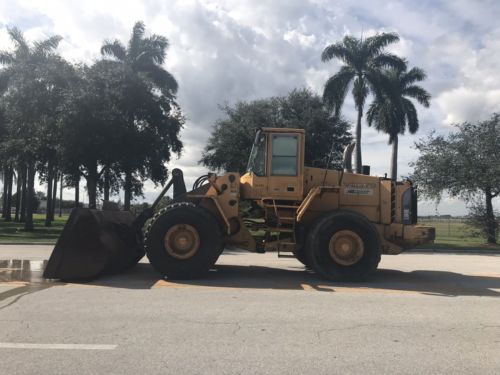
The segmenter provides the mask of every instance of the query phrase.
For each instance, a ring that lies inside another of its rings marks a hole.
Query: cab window
[[[295,135],[272,135],[272,159],[271,174],[277,176],[297,176],[297,165],[298,143],[298,137]]]
[[[256,135],[254,143],[251,151],[247,168],[247,172],[252,172],[259,176],[266,176],[266,150],[267,148],[266,135],[259,130]]]

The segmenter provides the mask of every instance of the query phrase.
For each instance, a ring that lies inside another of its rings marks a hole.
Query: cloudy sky
[[[147,0],[137,1],[77,0],[0,0],[0,49],[12,48],[6,32],[6,26],[19,26],[30,41],[56,34],[64,38],[58,51],[70,61],[90,63],[100,58],[99,49],[104,39],[119,39],[126,42],[135,21],[144,20],[148,32],[166,36],[170,42],[166,67],[177,79],[180,86],[178,98],[188,121],[181,135],[186,148],[181,158],[170,165],[184,169],[188,185],[207,169],[197,164],[213,123],[220,115],[219,104],[285,94],[295,87],[308,87],[320,94],[327,78],[339,69],[338,62],[322,63],[319,56],[326,45],[340,40],[344,35],[364,36],[385,31],[397,31],[402,40],[390,49],[409,60],[410,66],[419,66],[427,72],[429,78],[422,84],[433,96],[430,109],[419,107],[420,131],[416,136],[406,135],[400,142],[399,173],[404,176],[411,171],[407,164],[418,156],[412,146],[415,141],[433,129],[440,133],[449,132],[452,124],[460,121],[484,119],[494,111],[500,111],[500,2],[493,0],[406,1],[260,0],[221,1],[199,0]],[[389,150],[386,136],[363,126],[363,162],[372,166],[372,173],[380,175],[389,172]],[[438,207],[430,203],[421,203],[420,214],[464,214],[464,205],[454,199],[446,199]],[[344,113],[348,120],[355,121],[351,98],[346,101]],[[155,190],[148,184],[146,198],[153,197]]]

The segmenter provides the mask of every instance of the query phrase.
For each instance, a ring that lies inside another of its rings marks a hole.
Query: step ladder
[[[278,246],[278,257],[287,258],[295,258],[293,251],[296,245],[296,220],[297,210],[299,206],[298,204],[277,204],[276,200],[272,199],[271,202],[267,203],[268,200],[263,200],[265,211],[266,223],[271,219],[272,214],[276,220],[276,227],[267,227],[265,237],[267,242],[270,239],[271,233],[277,233]],[[282,235],[286,235],[285,241],[280,241]]]

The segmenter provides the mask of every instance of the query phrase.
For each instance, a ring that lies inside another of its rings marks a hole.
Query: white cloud
[[[301,31],[295,30],[290,30],[284,34],[283,39],[292,44],[297,44],[300,46],[305,47],[309,47],[313,45],[316,41],[316,37],[312,34],[308,35],[300,32]]]
[[[500,110],[500,89],[490,90],[486,90],[472,89],[464,87],[460,87],[443,93],[435,100],[447,116],[444,120],[445,124],[449,125],[466,121],[473,121],[484,120],[492,115],[491,113]]]

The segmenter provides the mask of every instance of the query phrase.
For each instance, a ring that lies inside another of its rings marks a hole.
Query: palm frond
[[[155,63],[160,64],[160,65],[164,63],[166,54],[166,50],[168,49],[169,45],[168,39],[166,37],[155,34],[145,40],[146,45],[153,51],[155,51],[154,56]]]
[[[8,70],[4,69],[2,70],[0,70],[0,95],[2,94],[7,90],[10,77]]]
[[[363,109],[365,102],[366,99],[369,93],[369,88],[367,85],[365,80],[361,77],[357,76],[354,80],[352,91],[352,93],[354,98],[355,106],[356,109]]]
[[[151,62],[147,65],[143,65],[141,70],[151,81],[155,86],[161,90],[166,94],[175,94],[178,89],[178,84],[172,74],[160,66]]]
[[[40,41],[34,42],[34,52],[35,54],[44,55],[48,53],[49,53],[57,48],[62,39],[62,37],[58,35],[56,35],[48,38],[42,41]]]
[[[366,38],[363,43],[366,45],[369,52],[371,56],[375,56],[379,54],[384,48],[390,44],[397,42],[400,39],[398,34],[393,32],[389,33],[385,33],[377,34],[373,36]]]
[[[131,37],[129,41],[128,50],[129,53],[131,58],[134,59],[141,53],[140,49],[142,40],[143,40],[144,35],[145,31],[145,26],[144,22],[140,21],[137,21],[134,26]]]
[[[398,134],[403,134],[405,130],[405,123],[406,115],[402,106],[402,102],[398,101],[394,102],[391,98],[386,95],[377,96],[371,104],[366,114],[367,116],[368,125],[375,127],[376,130],[389,134],[389,144],[392,144]]]
[[[423,69],[416,67],[415,67],[404,73],[401,77],[401,81],[402,87],[405,87],[414,83],[422,81],[426,79],[426,74]]]
[[[419,122],[416,108],[410,100],[406,98],[403,98],[402,101],[409,131],[410,131],[411,134],[415,134],[419,127]]]
[[[10,53],[6,51],[0,51],[0,64],[5,65],[9,65],[13,63],[14,61],[14,56]]]
[[[369,87],[370,91],[374,94],[376,98],[381,98],[387,94],[392,91],[392,86],[391,81],[386,71],[382,71],[378,69],[372,67],[368,67],[365,71],[364,75],[366,83]]]
[[[125,60],[126,56],[126,49],[124,45],[119,41],[117,40],[113,40],[115,41],[104,41],[104,43],[101,48],[101,55],[106,56],[110,56],[115,58],[121,61]]]
[[[354,37],[350,35],[346,35],[343,39],[343,42],[342,42],[348,50],[356,52],[359,51],[361,43],[361,41],[357,38]]]
[[[164,63],[166,55],[166,49],[168,45],[168,41],[165,37],[156,36],[142,40],[140,48],[141,52],[137,55],[136,59],[136,63],[140,65],[145,63],[147,64],[151,61],[156,64],[160,65]]]
[[[16,27],[12,27],[7,29],[10,37],[15,46],[16,50],[16,54],[28,55],[29,53],[30,48],[28,43],[24,37],[24,36],[21,30]]]
[[[390,102],[387,98],[381,98],[383,99],[374,102],[373,108],[371,108],[374,113],[372,115],[372,120],[370,126],[373,125],[379,131],[389,133],[394,126],[393,115],[393,109]]]
[[[366,113],[366,116],[367,122],[370,127],[375,123],[378,112],[380,100],[376,98],[370,105]]]
[[[323,100],[326,105],[333,110],[336,115],[340,115],[340,110],[342,106],[346,96],[349,85],[355,76],[355,72],[351,67],[343,66],[337,73],[329,78],[326,83],[324,89],[323,96]]]
[[[337,58],[341,60],[347,64],[351,63],[353,59],[353,55],[351,50],[343,43],[336,43],[326,47],[323,51],[321,57],[322,61],[325,62],[332,60],[333,58]]]
[[[396,55],[389,53],[382,53],[373,58],[372,63],[375,68],[393,68],[400,71],[404,71],[407,67],[407,63],[405,59],[403,59]]]
[[[409,97],[416,99],[419,103],[425,107],[429,107],[430,106],[430,102],[431,96],[426,90],[419,86],[415,85],[411,85],[403,89],[402,94]]]

